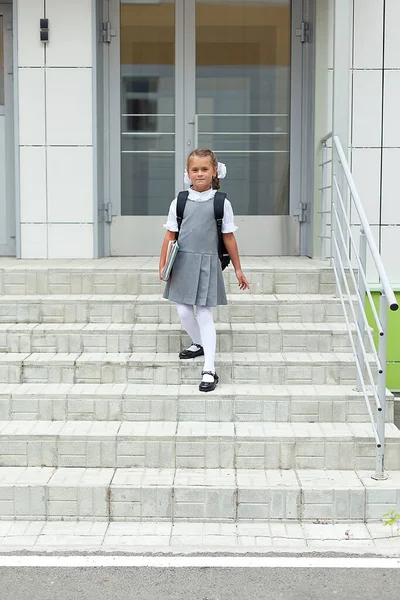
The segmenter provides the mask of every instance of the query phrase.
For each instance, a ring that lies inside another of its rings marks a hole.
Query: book
[[[162,272],[162,279],[167,282],[170,277],[173,265],[175,261],[177,254],[179,250],[179,246],[177,240],[171,240],[168,245],[166,261],[164,268]]]

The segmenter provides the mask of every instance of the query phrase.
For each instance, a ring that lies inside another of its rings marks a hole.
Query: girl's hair
[[[208,149],[199,148],[191,152],[187,160],[187,169],[189,172],[190,162],[191,158],[198,157],[200,158],[209,157],[212,165],[218,172],[218,162],[217,158],[215,154],[212,150]],[[212,189],[216,189],[216,190],[220,189],[219,180],[217,175],[212,178]]]

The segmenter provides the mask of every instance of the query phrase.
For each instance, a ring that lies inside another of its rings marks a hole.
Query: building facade
[[[88,258],[158,254],[163,231],[162,226],[171,199],[182,186],[187,153],[196,146],[211,146],[229,169],[224,188],[233,203],[239,226],[238,237],[243,255],[320,255],[320,140],[333,128],[347,149],[352,171],[391,282],[400,288],[400,264],[397,258],[400,227],[400,204],[397,197],[397,173],[400,156],[400,122],[397,109],[400,86],[400,57],[397,24],[400,18],[400,3],[396,0],[0,0],[0,254],[23,258],[42,259]],[[378,283],[371,271],[370,285]]]

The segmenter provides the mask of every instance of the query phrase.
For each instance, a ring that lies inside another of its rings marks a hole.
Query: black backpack
[[[224,205],[227,194],[217,191],[214,197],[214,213],[218,234],[218,253],[222,270],[223,270],[230,264],[230,258],[225,246],[222,233],[222,225],[224,213]],[[182,191],[178,193],[177,202],[177,207],[176,211],[177,215],[178,231],[176,235],[176,240],[178,238],[181,227],[185,206],[190,191]]]

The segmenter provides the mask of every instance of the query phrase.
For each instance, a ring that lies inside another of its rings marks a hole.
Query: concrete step
[[[0,423],[0,466],[28,466],[114,468],[168,468],[231,469],[235,466],[244,469],[290,469],[294,468],[321,469],[374,469],[376,448],[371,425],[367,423],[337,423],[213,422],[51,421],[9,421]],[[400,432],[394,424],[386,424],[385,464],[387,469],[400,469]]]
[[[2,520],[71,521],[119,521],[154,522],[161,521],[222,522],[243,523],[256,520],[267,522],[281,521],[300,522],[361,522],[378,520],[397,503],[400,495],[400,472],[393,473],[387,481],[374,481],[369,471],[280,470],[198,469],[90,469],[32,467],[28,468],[0,468],[0,503]]]
[[[160,325],[156,324],[97,324],[91,323],[55,324],[23,324],[11,325],[3,323],[0,327],[0,352],[22,353],[41,352],[62,353],[101,352],[106,353],[131,352],[148,352],[177,353],[191,343],[188,337],[179,324]],[[345,323],[338,323],[217,323],[217,352],[327,352],[336,351],[343,352],[352,351]]]
[[[116,323],[135,324],[142,323],[167,324],[179,322],[174,304],[165,300],[158,294],[148,295],[46,295],[41,296],[25,295],[0,296],[0,323],[81,323]],[[308,294],[256,294],[245,292],[241,294],[232,294],[228,296],[229,305],[218,307],[214,310],[215,320],[221,323],[341,323],[345,320],[340,301],[332,295]]]
[[[158,278],[158,257],[145,257],[143,258],[112,258],[89,261],[20,261],[1,258],[0,264],[0,294],[8,295],[91,294],[160,294],[164,285]],[[330,294],[334,293],[334,274],[328,263],[300,257],[244,257],[243,267],[255,293],[277,294],[286,293],[297,293]],[[235,293],[239,291],[233,268],[229,267],[223,274],[228,293]]]
[[[196,386],[182,385],[110,384],[31,384],[0,384],[0,420],[52,420],[119,421],[177,421],[232,422],[236,421],[253,422],[269,421],[284,422],[370,422],[363,395],[349,386],[328,385],[314,386],[283,386],[248,384],[221,384],[213,394],[200,393]],[[387,422],[393,422],[394,405],[393,396],[388,392],[386,414]]]
[[[175,354],[151,353],[68,353],[39,353],[25,354],[3,353],[0,357],[0,383],[122,383],[129,382],[153,384],[171,384],[178,385],[182,383],[198,385],[204,360],[200,359],[180,361]],[[216,357],[216,368],[222,383],[244,383],[286,385],[314,385],[333,384],[354,385],[356,372],[352,353],[261,353],[219,353]]]

